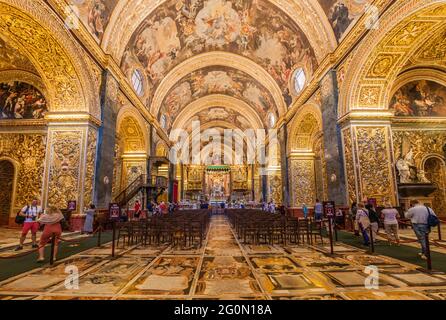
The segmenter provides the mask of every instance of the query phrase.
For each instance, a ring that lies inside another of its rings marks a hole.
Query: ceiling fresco
[[[78,10],[79,17],[84,24],[99,43],[102,40],[105,30],[109,24],[110,18],[119,0],[70,0],[71,4],[76,6]]]
[[[225,94],[241,100],[252,106],[259,115],[265,124],[266,123],[268,113],[276,114],[276,109],[272,97],[266,89],[259,83],[248,75],[239,70],[231,68],[219,66],[212,66],[195,71],[179,81],[169,92],[166,96],[160,110],[159,118],[164,114],[166,121],[166,128],[169,129],[183,108],[192,102],[207,95],[214,94]]]
[[[264,0],[243,0],[237,1],[215,0],[168,0],[148,16],[133,35],[126,49],[121,64],[123,70],[128,76],[137,65],[144,69],[148,80],[147,89],[153,94],[160,82],[175,66],[191,57],[201,53],[213,51],[227,51],[247,57],[261,66],[275,79],[285,96],[289,96],[289,81],[294,70],[299,66],[304,66],[308,73],[312,73],[317,66],[315,55],[306,37],[299,27],[286,15],[272,4]]]
[[[16,69],[29,71],[36,74],[38,73],[35,68],[27,57],[18,50],[10,46],[10,45],[0,38],[0,70],[11,70]]]
[[[364,13],[366,1],[356,0],[318,0],[320,4],[325,12],[330,23],[333,29],[335,36],[338,41],[342,40],[345,33],[354,22]]]

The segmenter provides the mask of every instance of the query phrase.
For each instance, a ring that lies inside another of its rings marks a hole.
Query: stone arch
[[[132,107],[125,107],[120,110],[118,114],[117,125],[117,130],[122,146],[122,150],[123,154],[134,154],[147,155],[148,145],[147,132],[142,128],[145,128],[143,120],[137,111]]]
[[[150,108],[151,114],[157,115],[165,98],[171,88],[175,85],[178,80],[183,78],[188,74],[194,71],[210,66],[227,66],[242,71],[258,81],[261,84],[270,92],[272,96],[279,115],[286,114],[287,108],[281,90],[277,83],[268,72],[254,62],[247,58],[228,52],[210,52],[196,55],[181,63],[171,70],[161,82],[154,95]]]
[[[387,108],[386,103],[392,87],[391,85],[412,55],[436,32],[443,29],[446,24],[446,6],[443,1],[437,0],[402,0],[393,5],[380,19],[379,29],[370,31],[355,53],[348,72],[340,90],[339,115],[343,115],[354,109],[360,110],[366,109],[383,110]],[[399,20],[394,17],[401,17]],[[356,66],[362,67],[355,69]]]
[[[85,112],[90,113],[97,118],[100,118],[99,100],[95,91],[95,78],[88,63],[82,55],[80,46],[76,43],[63,23],[49,7],[31,0],[5,0],[0,3],[0,35],[6,42],[11,43],[28,57],[38,71],[48,91],[48,100],[54,112]]]
[[[250,123],[253,129],[259,129],[264,127],[262,121],[257,113],[253,109],[253,108],[243,101],[239,100],[239,99],[224,95],[214,94],[216,95],[209,95],[194,101],[185,107],[176,118],[172,126],[173,129],[183,129],[187,127],[187,123],[193,116],[201,111],[214,107],[222,107],[229,110],[240,111],[242,110],[245,117]]]
[[[291,123],[290,129],[288,130],[289,134],[288,150],[292,153],[293,151],[302,150],[312,151],[314,148],[314,144],[319,134],[320,136],[322,129],[322,116],[319,107],[315,104],[308,104],[303,106],[295,116]]]

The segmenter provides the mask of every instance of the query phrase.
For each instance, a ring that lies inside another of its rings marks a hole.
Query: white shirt
[[[28,222],[33,222],[37,221],[37,219],[38,215],[42,213],[42,207],[40,206],[34,206],[30,205],[32,206],[26,206],[22,208],[21,212],[24,214],[26,214],[25,223]]]
[[[412,224],[427,224],[428,222],[428,214],[429,216],[428,209],[423,205],[419,204],[411,208],[404,214],[407,219],[411,219]],[[435,215],[434,211],[430,208],[429,209],[430,213],[434,215]]]

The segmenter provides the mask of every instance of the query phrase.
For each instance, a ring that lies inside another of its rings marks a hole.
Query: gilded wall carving
[[[62,110],[66,111],[79,110],[79,108],[85,108],[85,102],[82,96],[82,89],[76,73],[75,68],[62,47],[56,39],[52,36],[38,23],[30,18],[24,13],[4,3],[0,3],[0,28],[3,34],[10,38],[15,42],[25,44],[27,49],[33,60],[38,62],[39,69],[43,74],[46,81],[53,86],[49,89],[52,105],[55,110]]]
[[[394,155],[394,159],[398,159],[402,156],[405,156],[411,148],[413,152],[413,158],[415,165],[418,169],[423,170],[424,161],[427,156],[436,156],[442,158],[444,157],[443,147],[446,145],[446,131],[426,130],[393,130],[392,136],[393,136]]]
[[[274,175],[268,176],[268,180],[269,190],[268,199],[273,201],[277,205],[282,204],[283,199],[282,198],[282,178],[280,174],[278,174]]]
[[[41,199],[44,167],[46,144],[46,136],[42,134],[0,133],[0,157],[10,158],[16,161],[19,165],[19,169],[16,188],[15,207],[20,207],[30,202],[34,197]]]
[[[385,127],[360,127],[356,129],[357,151],[357,157],[359,161],[360,171],[360,177],[362,198],[377,198],[378,202],[382,204],[382,202],[387,200],[394,201],[394,193],[392,173],[390,165],[390,149],[388,131],[389,129]]]
[[[353,143],[350,129],[348,128],[343,130],[342,134],[344,143],[344,154],[345,168],[347,187],[348,199],[350,205],[354,202],[357,202],[357,195],[356,180],[354,158],[354,154]]]
[[[292,205],[296,207],[300,207],[304,203],[308,205],[314,204],[316,196],[315,178],[314,165],[314,160],[291,159],[290,173],[291,179],[291,183]]]
[[[97,150],[97,131],[90,128],[88,132],[87,145],[87,155],[85,169],[84,197],[84,205],[87,206],[92,202],[93,189],[95,176],[96,154]]]
[[[48,205],[62,208],[66,207],[68,201],[75,200],[79,203],[80,192],[79,188],[80,176],[81,153],[83,134],[81,131],[55,131],[51,133],[51,141],[50,152],[51,156],[49,166],[48,189]]]

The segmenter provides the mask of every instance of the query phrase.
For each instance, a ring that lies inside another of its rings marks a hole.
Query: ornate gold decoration
[[[346,77],[342,85],[339,103],[340,108],[339,113],[340,117],[354,108],[369,107],[388,109],[388,99],[392,87],[387,85],[395,80],[401,70],[406,64],[411,55],[427,41],[429,41],[432,35],[443,29],[446,22],[443,13],[445,5],[441,3],[434,3],[429,7],[416,11],[419,1],[401,0],[394,4],[381,16],[379,29],[371,31],[361,43],[356,51],[353,59],[345,73]],[[401,16],[399,21],[394,19]]]
[[[64,110],[66,111],[79,109],[86,110],[81,87],[73,65],[64,50],[60,45],[58,41],[39,24],[24,13],[11,6],[4,3],[0,3],[0,28],[5,35],[16,43],[26,44],[26,51],[32,56],[32,60],[37,62],[37,67],[42,73],[47,83],[53,84],[48,90],[50,94],[50,101],[54,109],[59,111]],[[34,34],[31,38],[30,34]]]
[[[114,153],[115,151],[114,157],[113,176],[112,193],[114,199],[121,191],[121,187],[122,167],[122,148],[120,138],[118,135],[116,138]]]
[[[304,203],[310,205],[314,203],[316,198],[315,176],[314,171],[314,160],[298,159],[290,158],[290,167],[291,187],[292,203],[294,207],[300,207]]]
[[[345,170],[347,186],[348,199],[350,204],[358,201],[357,195],[356,180],[353,145],[353,143],[350,129],[347,128],[342,131],[343,142],[344,146],[344,154]]]
[[[97,131],[91,128],[90,128],[88,132],[87,143],[87,157],[85,167],[85,172],[84,195],[84,204],[89,205],[92,201],[93,190],[95,175],[96,156],[97,142]]]
[[[376,198],[381,203],[387,200],[394,201],[394,181],[391,168],[389,135],[387,127],[357,127],[355,131],[357,144],[357,155],[359,166],[359,176],[361,188],[361,198]]]
[[[51,134],[50,157],[49,161],[48,192],[48,205],[63,208],[67,206],[68,201],[74,200],[78,201],[79,206],[80,194],[79,190],[80,178],[81,154],[83,131],[71,131],[67,132],[61,131],[53,131]]]
[[[281,173],[273,175],[268,176],[269,193],[268,196],[270,200],[274,201],[275,204],[278,205],[282,204],[282,178],[280,174]]]
[[[7,133],[0,133],[0,157],[10,158],[16,161],[19,165],[19,169],[16,188],[15,207],[20,207],[25,205],[35,198],[41,199],[44,167],[46,144],[46,136],[42,134]]]
[[[411,148],[414,155],[413,159],[418,170],[424,170],[424,163],[427,157],[435,156],[443,159],[444,155],[443,148],[446,144],[446,131],[426,130],[414,130],[394,129],[392,134],[393,138],[394,158],[396,160],[405,155],[408,150],[402,150]]]

